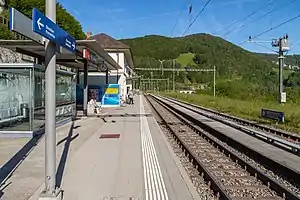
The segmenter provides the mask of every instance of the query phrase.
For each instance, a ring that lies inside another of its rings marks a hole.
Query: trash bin
[[[25,117],[24,118],[28,119],[29,115],[29,111],[28,104],[26,103],[22,103],[21,105],[20,103],[21,115]]]

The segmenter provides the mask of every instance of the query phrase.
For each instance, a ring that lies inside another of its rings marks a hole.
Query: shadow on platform
[[[27,142],[17,153],[0,168],[0,199],[3,194],[4,194],[3,191],[7,186],[11,184],[11,181],[10,183],[6,183],[6,182],[27,157],[30,153],[37,145],[40,140],[44,134],[41,134],[34,137]]]
[[[57,146],[66,141],[64,147],[64,149],[60,160],[59,165],[57,169],[56,178],[56,183],[57,187],[60,187],[61,185],[62,180],[65,168],[65,166],[67,159],[70,147],[70,143],[79,136],[79,133],[78,133],[72,137],[73,133],[73,130],[78,128],[82,126],[74,126],[74,123],[76,122],[73,121],[68,134],[67,137],[66,137],[57,143]]]
[[[38,144],[44,135],[45,134],[39,134],[41,135],[37,135],[28,141],[17,153],[0,168],[0,200],[4,193],[3,191],[13,182],[6,183],[6,182],[13,174],[22,163],[34,149]],[[72,137],[73,133],[73,130],[78,128],[82,126],[74,126],[74,124],[76,120],[73,120],[68,135],[57,143],[57,146],[64,142],[65,142],[64,150],[63,151],[57,171],[56,177],[57,183],[56,183],[59,187],[61,184],[62,179],[69,150],[70,146],[70,143],[79,136],[78,132],[75,136]]]

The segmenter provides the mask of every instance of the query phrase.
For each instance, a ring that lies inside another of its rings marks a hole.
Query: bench
[[[262,109],[261,111],[261,115],[262,117],[275,120],[279,122],[284,122],[284,112],[278,111],[267,109]]]

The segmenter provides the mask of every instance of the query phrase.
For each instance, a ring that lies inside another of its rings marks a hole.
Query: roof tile
[[[130,47],[129,46],[122,43],[123,42],[118,41],[110,36],[107,35],[103,33],[102,33],[92,36],[89,38],[87,39],[93,39],[97,41],[101,46],[104,49],[130,49]]]

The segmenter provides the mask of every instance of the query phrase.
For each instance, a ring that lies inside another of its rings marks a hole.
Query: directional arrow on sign
[[[37,33],[42,36],[49,40],[66,49],[72,52],[76,52],[76,39],[64,30],[38,10],[35,8],[33,8],[32,17],[32,28],[33,32]]]
[[[44,27],[44,25],[45,24],[41,23],[41,19],[40,17],[37,21],[38,28],[41,30],[41,27]]]

